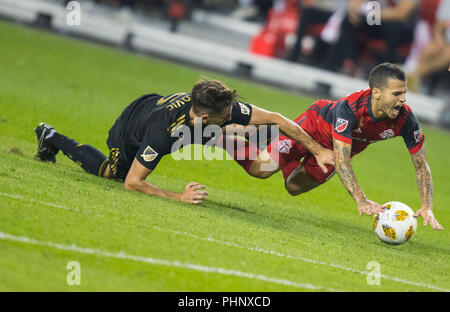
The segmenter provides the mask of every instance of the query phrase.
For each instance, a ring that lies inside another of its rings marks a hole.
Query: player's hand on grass
[[[201,189],[205,189],[207,187],[204,185],[199,185],[199,184],[195,182],[191,182],[186,185],[184,192],[183,192],[180,197],[180,201],[193,204],[201,204],[208,194],[208,192]]]
[[[371,200],[366,199],[357,203],[359,214],[361,216],[364,214],[371,215],[372,213],[377,214],[375,213],[380,213],[384,211],[384,207],[381,205]]]
[[[425,207],[418,210],[414,215],[414,217],[423,217],[423,225],[426,226],[429,222],[431,226],[431,227],[436,230],[444,230],[444,229],[439,223],[434,216],[434,215],[431,209]]]
[[[335,164],[335,154],[333,150],[325,148],[322,148],[317,155],[315,155],[317,163],[324,173],[328,172],[326,165],[327,164],[334,166]]]

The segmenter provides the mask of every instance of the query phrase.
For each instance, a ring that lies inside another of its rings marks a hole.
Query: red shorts
[[[267,149],[274,161],[277,162],[282,169],[284,179],[286,180],[293,171],[301,164],[303,164],[307,175],[314,181],[320,183],[324,183],[331,178],[335,171],[334,166],[326,165],[328,170],[325,174],[317,163],[315,158],[305,147],[293,140],[281,134],[277,139],[273,140],[268,146]],[[324,144],[315,138],[312,134],[316,133],[317,121],[317,115],[310,111],[307,111],[295,119],[294,121],[298,124],[319,143],[326,146],[330,144]]]

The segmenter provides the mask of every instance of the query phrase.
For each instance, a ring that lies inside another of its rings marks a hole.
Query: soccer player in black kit
[[[56,162],[55,157],[59,150],[89,173],[106,178],[123,180],[125,189],[141,192],[145,194],[167,198],[194,204],[201,204],[208,193],[204,190],[205,186],[194,182],[187,184],[182,194],[163,189],[145,180],[156,167],[162,157],[173,152],[173,146],[181,138],[174,134],[180,127],[185,126],[193,129],[196,122],[201,123],[202,127],[208,125],[216,125],[223,127],[233,124],[244,125],[277,125],[281,133],[305,146],[315,156],[320,167],[326,172],[326,164],[334,165],[334,156],[332,151],[317,143],[295,123],[278,113],[268,111],[249,104],[238,102],[236,91],[229,88],[223,83],[216,80],[202,79],[194,85],[191,93],[177,93],[166,96],[155,94],[143,95],[127,106],[110,130],[107,142],[110,153],[108,157],[92,146],[79,143],[55,131],[54,127],[42,122],[35,129],[38,142],[38,150],[36,158],[41,161]],[[206,138],[200,143],[205,144]]]

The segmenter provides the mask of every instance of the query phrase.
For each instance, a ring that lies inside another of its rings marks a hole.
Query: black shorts
[[[114,179],[118,179],[125,182],[126,177],[131,166],[133,160],[127,160],[124,154],[123,148],[121,142],[121,134],[120,130],[121,124],[116,122],[109,132],[107,143],[109,150],[109,157],[108,162],[110,166],[110,178]]]
[[[110,166],[110,178],[117,179],[124,181],[139,149],[140,143],[136,135],[135,131],[128,133],[129,130],[127,125],[137,123],[139,123],[139,118],[144,118],[141,116],[147,116],[145,108],[152,109],[161,96],[156,94],[148,94],[138,98],[126,107],[109,131],[109,135],[107,140],[107,144],[110,152],[108,162]]]

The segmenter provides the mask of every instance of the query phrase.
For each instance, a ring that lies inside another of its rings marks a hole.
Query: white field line
[[[70,208],[63,206],[50,203],[37,200],[31,198],[31,199],[24,198],[23,196],[10,194],[2,193],[0,193],[0,196],[2,196],[20,200],[36,203],[45,205],[61,209],[69,210],[73,210],[78,211],[77,209]]]
[[[164,229],[157,226],[153,226],[151,227],[161,232],[166,232],[197,239],[221,244],[229,246],[258,252],[270,255],[273,255],[286,258],[315,264],[322,265],[360,274],[365,275],[369,274],[369,272],[351,268],[342,265],[330,263],[325,262],[312,259],[284,254],[275,251],[262,249],[258,247],[249,247],[230,242],[219,240],[209,237],[203,237],[190,233]],[[395,277],[385,275],[381,273],[380,277],[385,279],[394,281],[410,285],[432,289],[437,291],[450,292],[450,290],[442,288],[429,284],[418,283]]]
[[[0,239],[28,244],[54,248],[60,250],[110,258],[140,262],[157,265],[180,268],[209,273],[215,273],[230,276],[234,276],[289,286],[312,290],[336,291],[337,290],[323,288],[323,287],[305,283],[299,283],[288,280],[268,277],[263,275],[244,272],[236,270],[220,268],[221,267],[212,267],[184,262],[160,259],[131,255],[124,252],[115,253],[98,249],[80,247],[75,245],[64,245],[56,243],[34,240],[36,239],[4,233],[0,231]]]
[[[320,261],[304,257],[301,257],[280,253],[276,251],[263,249],[258,247],[250,247],[231,242],[216,239],[209,237],[204,237],[189,233],[166,229],[156,226],[151,226],[149,227],[161,232],[165,232],[196,239],[224,245],[256,252],[277,256],[294,260],[297,260],[314,264],[326,266],[346,271],[363,275],[366,275],[370,272],[347,267],[343,265]],[[385,279],[390,280],[404,284],[426,288],[437,291],[450,292],[450,290],[429,284],[418,283],[396,277],[381,274],[380,277]],[[0,193],[1,196],[17,199],[25,201],[38,203],[67,210],[73,210],[79,212],[79,210],[32,199],[27,199],[21,196],[12,194]]]

